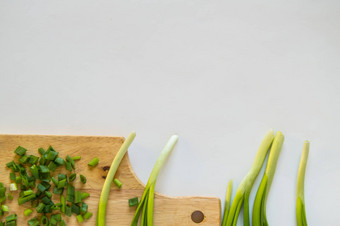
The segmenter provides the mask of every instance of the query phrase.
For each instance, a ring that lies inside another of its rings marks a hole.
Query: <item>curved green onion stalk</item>
[[[228,183],[226,194],[224,210],[222,225],[225,225],[228,217],[230,207],[231,199],[232,187],[233,183],[231,179]]]
[[[249,197],[253,184],[261,169],[264,161],[266,157],[268,151],[272,143],[274,138],[274,134],[273,130],[270,130],[263,139],[259,148],[252,166],[250,170],[239,186],[230,209],[228,216],[224,216],[227,220],[222,222],[222,226],[235,226],[237,223],[239,213],[244,202],[244,226],[250,226],[249,213]]]
[[[163,149],[160,155],[155,164],[148,181],[143,194],[140,202],[137,208],[133,219],[131,223],[131,226],[137,226],[140,215],[142,213],[140,226],[152,226],[153,224],[153,214],[154,198],[155,184],[159,173],[162,166],[169,155],[173,149],[178,140],[178,136],[176,135],[172,135],[169,140]]]
[[[309,141],[305,141],[304,143],[302,156],[301,157],[298,174],[297,189],[297,204],[296,209],[297,225],[300,226],[307,226],[307,222],[305,210],[304,191],[305,172],[309,153]]]
[[[275,137],[269,155],[267,164],[266,169],[258,190],[255,199],[253,208],[252,223],[253,226],[269,226],[266,218],[266,204],[268,195],[272,181],[274,176],[279,155],[283,144],[284,138],[283,134],[280,132],[278,132]]]
[[[114,176],[123,158],[126,153],[129,146],[130,146],[136,135],[136,133],[135,132],[131,132],[120,148],[113,161],[110,168],[103,186],[99,202],[98,211],[97,215],[96,226],[105,226],[106,207],[107,207],[108,198],[112,182],[114,178]]]

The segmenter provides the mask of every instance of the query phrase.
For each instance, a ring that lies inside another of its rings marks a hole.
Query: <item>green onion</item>
[[[80,177],[81,183],[85,184],[87,181],[86,177],[82,175],[80,175]]]
[[[74,186],[73,186],[70,184],[68,184],[67,187],[67,201],[74,203],[72,202],[74,202],[75,190]]]
[[[47,191],[45,191],[45,195],[50,198],[52,197],[52,193],[51,193]]]
[[[64,165],[65,162],[62,158],[58,157],[53,161],[57,164],[60,165]]]
[[[113,181],[118,188],[121,188],[122,184],[117,178],[113,180]]]
[[[91,195],[89,193],[85,192],[84,191],[81,195],[81,199],[83,200],[89,197]]]
[[[274,176],[279,155],[283,144],[284,138],[281,132],[278,132],[275,137],[270,151],[266,168],[265,172],[257,192],[255,199],[253,208],[252,223],[253,226],[257,226],[268,225],[266,217],[266,203],[271,184]]]
[[[41,155],[44,155],[45,154],[45,150],[43,148],[39,148],[38,151]]]
[[[82,216],[83,215],[77,215],[76,217],[78,222],[81,223],[84,221],[84,220]]]
[[[92,217],[93,214],[91,212],[87,212],[83,215],[84,219],[88,219]]]
[[[9,212],[9,207],[6,205],[2,205],[1,208],[3,212]]]
[[[243,204],[244,204],[244,226],[250,226],[249,213],[249,196],[253,185],[261,169],[265,159],[268,151],[272,143],[274,138],[274,133],[271,129],[265,136],[261,143],[252,166],[250,170],[237,189],[234,199],[227,216],[224,216],[224,224],[221,226],[232,226],[237,224],[239,213]]]
[[[57,185],[58,189],[64,188],[65,187],[67,182],[66,179],[64,179],[58,182],[58,187]]]
[[[16,176],[15,173],[10,173],[10,180],[15,181],[16,180]]]
[[[36,177],[35,178],[35,179],[39,179],[39,171],[37,166],[36,165],[32,165],[30,168],[30,170],[32,174],[32,176]]]
[[[64,220],[62,220],[59,222],[59,226],[66,226],[66,224]]]
[[[305,210],[304,189],[305,174],[308,156],[309,154],[309,141],[305,141],[304,143],[303,150],[300,162],[298,174],[297,187],[297,197],[296,212],[297,222],[298,226],[307,226],[307,220]]]
[[[70,163],[73,169],[75,169],[75,163],[73,159],[69,156],[67,156],[66,159],[66,161]]]
[[[76,174],[74,173],[72,173],[69,177],[69,182],[73,182],[76,178]]]
[[[39,220],[35,217],[33,218],[28,221],[28,225],[31,226],[39,226],[40,225]]]
[[[140,202],[138,206],[131,224],[131,226],[137,226],[139,218],[142,208],[143,208],[142,218],[141,220],[143,223],[146,222],[146,225],[151,226],[153,225],[153,214],[154,196],[155,184],[161,168],[167,158],[171,152],[177,142],[178,138],[178,136],[177,135],[173,135],[169,140],[165,147],[163,149],[151,173],[150,177],[146,186]]]
[[[28,150],[20,146],[18,146],[14,152],[18,155],[23,156],[26,152]]]
[[[11,183],[10,186],[10,191],[16,191],[18,188],[16,183]]]
[[[96,157],[92,159],[88,164],[88,166],[94,167],[95,166],[99,163],[99,159]]]
[[[49,225],[49,221],[47,217],[45,215],[41,216],[41,217],[40,221],[41,225],[45,226]]]
[[[46,189],[46,187],[40,183],[41,184],[38,184],[37,188],[40,192],[44,192]]]
[[[66,170],[71,171],[72,171],[72,166],[70,162],[66,161],[65,164],[65,166]]]
[[[9,225],[7,223],[12,221],[16,221],[17,219],[17,214],[13,214],[6,217],[6,225]]]
[[[81,156],[75,156],[71,158],[74,160],[80,160],[81,158]]]
[[[73,203],[72,203],[71,207],[72,213],[76,213],[74,214],[79,215],[80,213],[80,207],[76,205]]]
[[[38,203],[40,204],[36,207],[36,211],[39,213],[42,213],[44,209],[45,205],[44,203]]]
[[[60,197],[61,208],[61,212],[64,213],[65,213],[66,207],[66,203],[65,198],[62,194]]]
[[[85,214],[88,210],[88,205],[85,203],[81,203],[80,210],[81,214]]]
[[[75,194],[75,199],[74,203],[81,203],[82,199],[81,201],[81,191],[76,191]]]
[[[24,210],[24,216],[28,216],[33,212],[32,209],[28,209],[30,208]]]
[[[70,217],[72,214],[72,210],[70,206],[68,205],[66,205],[65,214]]]
[[[48,165],[48,169],[53,172],[56,170],[58,165],[55,163],[51,161]]]
[[[98,211],[97,215],[96,226],[105,226],[106,206],[107,206],[108,198],[112,182],[115,174],[129,146],[130,146],[136,135],[136,133],[132,132],[123,143],[115,157],[112,163],[109,171],[106,178],[101,194],[99,202]],[[98,163],[98,157],[96,162],[91,162],[95,160],[93,160],[87,165],[92,166],[99,164]]]
[[[222,226],[225,225],[226,225],[227,220],[229,212],[231,200],[232,186],[232,180],[230,180],[228,184],[227,189],[225,201],[224,212],[223,217]]]
[[[40,158],[32,155],[31,155],[29,156],[27,161],[31,164],[32,164],[32,165],[37,163],[39,159]]]
[[[138,197],[135,197],[128,200],[128,202],[130,207],[133,206],[135,206],[139,204]]]

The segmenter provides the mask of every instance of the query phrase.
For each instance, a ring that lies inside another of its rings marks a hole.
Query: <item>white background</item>
[[[134,169],[141,180],[146,181],[160,151],[170,135],[176,133],[180,135],[180,141],[160,175],[156,191],[173,196],[218,196],[223,200],[228,179],[234,179],[234,191],[249,169],[261,140],[268,129],[281,130],[286,137],[268,200],[267,213],[269,224],[275,226],[295,225],[295,196],[297,172],[303,142],[306,138],[312,142],[306,177],[306,209],[309,226],[337,226],[340,221],[339,139],[340,113],[339,101],[340,97],[340,1],[334,0],[218,1],[214,0],[114,1],[65,0],[51,1],[25,1],[1,0],[0,5],[0,133],[27,134],[57,134],[126,136],[132,130],[137,130],[137,137],[130,150],[130,157]],[[252,201],[259,183],[260,176],[253,188]]]

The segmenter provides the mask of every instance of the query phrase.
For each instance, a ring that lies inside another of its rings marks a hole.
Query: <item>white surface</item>
[[[295,192],[298,164],[304,139],[310,139],[311,147],[306,178],[306,208],[309,226],[334,226],[340,223],[339,137],[340,115],[340,63],[340,2],[336,0],[312,1],[204,1],[200,0],[178,1],[64,1],[3,1],[0,5],[0,133],[35,134],[126,135],[132,130],[137,130],[137,137],[130,151],[131,162],[138,176],[145,182],[160,151],[170,135],[177,132],[181,139],[161,174],[157,186],[158,191],[168,195],[188,195],[219,196],[223,200],[228,179],[234,179],[235,189],[250,167],[261,139],[268,129],[282,130],[286,138],[268,200],[267,214],[270,225],[278,226],[295,225]],[[252,193],[253,200],[259,181],[259,177]]]

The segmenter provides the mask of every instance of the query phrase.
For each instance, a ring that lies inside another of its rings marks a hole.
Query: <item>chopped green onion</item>
[[[58,152],[53,151],[49,151],[47,154],[46,159],[48,160],[52,160],[50,161],[56,160],[54,159],[58,156]]]
[[[35,217],[33,218],[28,221],[28,225],[31,226],[39,226],[40,225],[39,220]]]
[[[84,191],[81,195],[81,199],[83,200],[89,197],[91,195],[89,193],[85,192]]]
[[[28,209],[30,208],[24,210],[24,216],[28,216],[33,212],[32,209]]]
[[[20,146],[18,146],[14,152],[18,155],[23,156],[26,152],[28,150]]]
[[[66,205],[65,214],[70,217],[72,214],[72,210],[70,206],[68,205]]]
[[[16,180],[16,176],[15,173],[10,173],[10,180],[15,181]]]
[[[49,224],[49,221],[47,217],[44,215],[42,216],[41,217],[40,221],[41,225],[46,226],[50,225]]]
[[[133,206],[135,206],[139,204],[138,197],[135,197],[128,200],[128,202],[130,207]]]
[[[75,199],[74,203],[81,203],[82,199],[81,201],[81,191],[76,191],[75,194]]]
[[[96,157],[92,159],[88,164],[88,166],[94,167],[95,166],[99,163],[99,159]]]
[[[115,185],[119,188],[121,188],[122,184],[116,177],[113,181]]]
[[[74,186],[73,186],[70,184],[68,184],[67,187],[67,201],[72,202],[73,204],[75,197],[75,190]]]
[[[66,203],[65,198],[62,194],[60,197],[61,208],[61,212],[64,213],[65,213],[66,207]]]
[[[76,205],[73,203],[72,202],[71,208],[72,212],[76,214],[77,215],[81,214],[80,213],[80,207]]]
[[[85,184],[87,181],[86,177],[82,175],[80,175],[80,179],[83,184]]]
[[[81,158],[81,156],[75,156],[71,158],[74,160],[80,160]]]
[[[17,184],[15,183],[11,183],[10,186],[10,191],[15,191],[19,188],[17,188]]]
[[[132,132],[123,143],[115,157],[111,165],[110,169],[108,173],[101,193],[99,202],[97,218],[96,222],[96,226],[105,226],[106,208],[108,200],[108,198],[111,186],[113,180],[116,172],[119,166],[121,161],[125,155],[126,152],[129,146],[130,146],[136,135],[136,133]],[[98,158],[96,158],[92,160],[91,161],[88,165],[93,167],[94,166],[98,164]]]
[[[15,221],[17,220],[17,214],[13,214],[6,217],[6,226],[8,222]]]
[[[87,212],[83,215],[84,219],[88,219],[92,217],[93,214],[91,212]]]
[[[44,155],[45,154],[45,150],[43,148],[39,148],[38,151],[41,155]]]
[[[48,165],[49,170],[53,172],[56,170],[58,165],[55,163],[51,161]]]
[[[32,155],[31,155],[29,156],[27,161],[31,164],[32,164],[32,165],[37,163],[39,159],[40,158]]]
[[[81,203],[80,210],[81,214],[85,214],[88,210],[88,205],[85,203]]]
[[[59,226],[66,226],[66,224],[64,220],[62,220],[59,222]]]
[[[74,173],[72,173],[69,177],[69,182],[73,182],[76,178],[76,174]]]
[[[39,166],[41,173],[49,173],[50,172],[49,168],[44,165],[39,165]]]
[[[47,191],[45,191],[45,195],[50,198],[52,197],[52,193]]]
[[[57,164],[60,165],[64,165],[65,162],[64,159],[63,159],[59,157],[58,157],[53,161]]]
[[[53,183],[57,186],[58,184],[57,178],[56,180],[53,176],[51,179]]]
[[[66,181],[67,183],[66,179],[64,179],[58,182],[58,187],[57,185],[58,189],[63,188],[66,186]]]
[[[81,223],[84,221],[84,220],[82,216],[83,215],[77,215],[76,217],[78,222]]]
[[[1,208],[3,212],[9,212],[9,207],[6,205],[2,205]]]
[[[66,170],[71,171],[72,171],[72,167],[71,163],[66,161],[65,164],[65,166]]]
[[[32,177],[33,175],[35,179],[39,179],[39,171],[37,166],[36,165],[32,165],[30,168],[30,170],[32,174]]]
[[[75,169],[75,163],[73,159],[69,156],[67,156],[66,159],[67,162],[71,163],[72,168]]]
[[[39,213],[42,213],[44,209],[45,205],[44,203],[38,203],[40,204],[36,207],[36,211]]]
[[[305,141],[303,146],[303,150],[300,162],[298,174],[297,187],[297,200],[296,209],[297,225],[300,226],[307,226],[307,221],[305,209],[304,190],[305,173],[309,152],[309,141]]]

